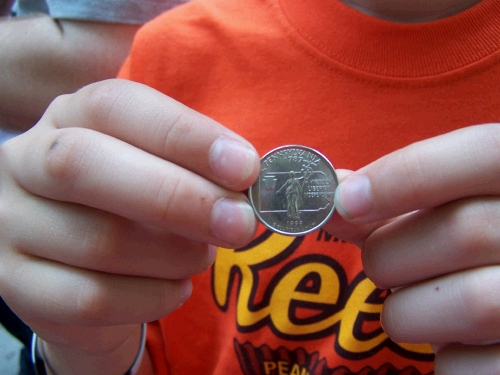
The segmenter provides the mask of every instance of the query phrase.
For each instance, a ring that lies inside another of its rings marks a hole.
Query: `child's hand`
[[[206,269],[214,260],[215,248],[206,243],[229,247],[242,246],[252,239],[256,226],[254,214],[241,191],[248,188],[257,177],[259,170],[259,155],[248,142],[219,124],[143,85],[121,80],[111,80],[87,86],[74,94],[60,97],[54,101],[38,124],[28,132],[4,144],[1,149],[0,221],[1,232],[0,293],[12,309],[45,341],[55,346],[88,350],[97,356],[104,351],[112,351],[137,329],[139,323],[161,318],[182,304],[191,292],[189,277]]]
[[[336,207],[345,222],[337,214],[328,224],[327,230],[338,237],[360,244],[366,274],[377,286],[396,290],[386,301],[381,319],[384,329],[394,341],[435,344],[436,351],[436,374],[477,375],[498,373],[500,368],[500,345],[491,343],[500,342],[500,124],[491,124],[466,128],[412,145],[389,155],[344,178],[336,193]]]

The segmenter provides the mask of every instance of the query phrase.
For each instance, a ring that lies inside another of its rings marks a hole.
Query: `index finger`
[[[260,165],[260,161],[257,151],[248,141],[215,121],[195,111],[147,86],[126,80],[113,79],[92,84],[83,88],[74,94],[60,97],[54,101],[47,111],[53,125],[57,128],[79,127],[95,130],[126,142],[154,155],[190,170],[226,188],[237,191],[242,191],[249,187],[257,177]]]
[[[500,193],[500,124],[487,124],[469,127],[416,143],[388,155],[349,175],[339,186],[335,195],[335,206],[340,215],[351,222],[364,223],[395,217],[419,209],[433,207],[455,200],[467,197],[485,195],[495,195]]]

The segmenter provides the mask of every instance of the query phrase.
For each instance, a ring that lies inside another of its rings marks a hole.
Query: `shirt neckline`
[[[374,75],[395,78],[417,78],[438,76],[463,69],[491,56],[500,50],[500,3],[496,0],[484,0],[470,8],[456,15],[431,22],[412,24],[390,22],[366,15],[346,5],[338,0],[277,0],[285,18],[302,40],[317,52],[348,68]]]

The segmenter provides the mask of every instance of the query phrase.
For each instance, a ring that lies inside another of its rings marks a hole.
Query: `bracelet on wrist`
[[[42,353],[38,352],[37,343],[38,339],[36,334],[33,333],[31,345],[31,359],[35,375],[47,375],[45,360]],[[136,375],[140,367],[145,350],[146,334],[147,327],[146,323],[142,323],[141,328],[141,336],[139,349],[134,361],[128,371],[123,375]]]
[[[141,336],[139,349],[135,358],[134,361],[129,369],[124,375],[136,375],[138,372],[141,365],[144,354],[145,348],[146,339],[147,325],[146,323],[142,323],[141,328]]]

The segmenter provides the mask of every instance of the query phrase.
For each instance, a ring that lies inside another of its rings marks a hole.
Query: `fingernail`
[[[341,216],[348,219],[352,219],[360,217],[367,214],[371,211],[373,204],[370,180],[367,176],[363,175],[358,176],[354,175],[355,176],[349,176],[339,185],[335,194],[335,207]]]
[[[208,247],[208,251],[207,260],[205,265],[205,269],[207,269],[211,267],[214,262],[216,258],[217,252],[217,247],[209,244]]]
[[[212,210],[211,227],[213,235],[219,239],[231,244],[238,244],[244,240],[250,240],[255,230],[256,220],[253,210],[247,202],[226,198],[222,198],[216,202]]]
[[[220,137],[212,144],[209,154],[209,161],[213,171],[217,174],[218,177],[230,185],[236,185],[249,178],[254,171],[255,167],[258,163],[259,157],[256,151],[248,144],[228,138]]]

